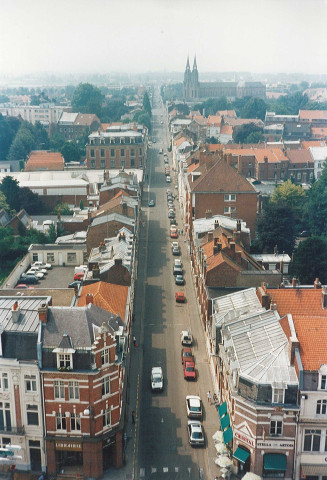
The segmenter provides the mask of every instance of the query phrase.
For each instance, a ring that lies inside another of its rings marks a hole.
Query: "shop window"
[[[316,414],[321,415],[326,415],[327,411],[327,400],[319,400],[317,401],[316,410]]]
[[[26,375],[24,376],[25,388],[25,392],[27,393],[36,392],[37,390],[37,386],[36,375]]]
[[[103,378],[102,383],[102,396],[105,396],[110,394],[110,378],[111,377],[107,376]]]
[[[319,452],[320,451],[321,431],[322,430],[311,430],[307,429],[305,430],[304,441],[304,445],[303,450],[306,451],[315,451]]]
[[[282,435],[282,421],[278,420],[271,420],[270,425],[270,429],[269,431],[270,435],[274,436],[277,435]]]
[[[66,418],[65,414],[60,412],[56,414],[56,429],[59,430],[66,430]]]
[[[75,265],[76,261],[76,253],[74,252],[68,252],[67,255],[67,263],[74,263]]]
[[[70,419],[71,431],[80,431],[81,429],[81,422],[80,415],[75,412],[73,414],[72,412]]]
[[[38,412],[38,407],[37,405],[33,405],[27,404],[26,410],[27,412],[27,424],[30,425],[39,425]]]
[[[107,427],[111,425],[111,413],[110,409],[105,409],[103,413],[103,427]]]
[[[109,364],[109,348],[104,348],[106,349],[102,350],[101,355],[101,363],[102,365]]]
[[[72,399],[77,400],[78,400],[80,396],[79,389],[79,382],[77,381],[69,381],[68,384],[69,399],[72,400]]]
[[[0,376],[0,390],[5,391],[7,391],[9,388],[8,378],[8,374],[6,373],[1,373]]]
[[[47,262],[50,263],[54,263],[55,259],[54,258],[54,253],[47,253]]]
[[[54,381],[54,398],[57,399],[65,399],[65,392],[64,381]]]
[[[5,448],[7,446],[5,445],[11,444],[11,438],[6,437],[2,437],[0,440],[0,444],[1,448]]]

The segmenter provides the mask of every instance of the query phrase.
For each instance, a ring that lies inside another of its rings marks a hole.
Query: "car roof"
[[[162,368],[160,367],[153,367],[152,370],[152,374],[158,374],[162,375]]]
[[[192,361],[186,361],[185,363],[185,367],[190,366],[195,367],[194,362]]]
[[[202,426],[200,421],[194,420],[188,420],[188,425],[191,425],[192,429],[202,430]]]
[[[201,401],[200,397],[196,396],[188,395],[190,396],[186,396],[186,400],[188,400],[190,405],[190,406],[199,407],[200,407],[201,403]]]

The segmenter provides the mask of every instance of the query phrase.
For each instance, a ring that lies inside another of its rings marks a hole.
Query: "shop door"
[[[31,470],[40,472],[41,470],[41,450],[36,448],[31,448],[29,449],[30,453],[30,458]]]

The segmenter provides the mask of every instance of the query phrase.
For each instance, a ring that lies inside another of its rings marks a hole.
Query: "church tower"
[[[183,96],[185,99],[190,98],[191,94],[191,86],[192,74],[190,69],[189,56],[187,57],[187,61],[186,68],[184,73],[183,92]]]
[[[199,88],[198,71],[197,67],[196,56],[194,57],[193,68],[191,74],[191,80],[192,88],[191,97],[194,98],[199,98]]]

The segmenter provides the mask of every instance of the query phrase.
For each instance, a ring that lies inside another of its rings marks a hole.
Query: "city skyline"
[[[246,71],[256,73],[292,73],[327,74],[327,37],[324,26],[327,15],[327,0],[251,0],[247,2],[236,0],[225,2],[221,0],[176,0],[165,0],[159,1],[141,0],[136,3],[130,0],[74,0],[66,1],[15,0],[8,2],[0,0],[0,11],[2,25],[0,36],[0,76],[10,76],[40,72],[52,72],[56,74],[100,73],[121,72],[130,73],[170,71],[183,72],[188,54],[191,60],[196,55],[200,72]]]

